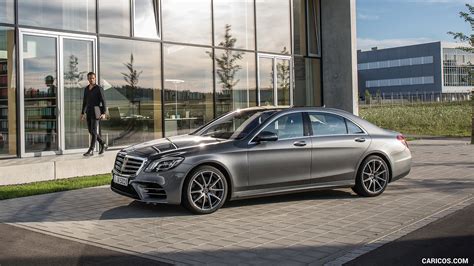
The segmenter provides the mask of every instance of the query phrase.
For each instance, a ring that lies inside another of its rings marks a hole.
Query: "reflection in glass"
[[[232,48],[236,48],[253,50],[255,46],[254,17],[254,0],[214,0],[214,19],[215,41],[216,46],[221,46],[226,47],[225,44],[228,35],[230,34],[236,40]],[[228,25],[231,30],[227,30]]]
[[[165,107],[165,124],[166,136],[186,134],[199,127],[213,118],[213,87],[212,60],[209,55],[212,51],[209,49],[177,45],[164,45],[164,73],[165,97],[164,101]]]
[[[151,38],[159,38],[157,23],[158,15],[159,13],[158,0],[133,0],[134,6],[134,10],[135,14],[134,19],[134,36],[138,37]]]
[[[14,23],[14,0],[0,0],[0,22],[7,23]]]
[[[99,29],[100,33],[110,34],[117,35],[126,36],[130,36],[130,1],[126,0],[99,0]]]
[[[96,27],[95,15],[95,0],[83,0],[79,1],[75,0],[37,0],[33,1],[18,1],[19,17],[19,24],[59,29],[79,31],[94,32]]]
[[[278,105],[290,105],[290,87],[291,83],[290,76],[290,61],[286,59],[276,59],[277,82],[277,96],[278,102],[277,100]]]
[[[256,0],[257,26],[257,36],[258,50],[260,51],[289,54],[291,50],[290,17],[290,0],[274,0],[270,1],[266,0]]]
[[[14,59],[15,41],[15,33],[13,29],[0,27],[0,156],[5,155],[16,155],[16,100],[15,93],[16,95],[15,80],[15,63]]]
[[[58,150],[57,119],[57,68],[56,45],[56,38],[23,35],[23,56],[24,98],[24,111],[25,121],[24,125],[25,139],[25,152],[54,151]]]
[[[256,105],[256,89],[255,54],[253,53],[228,50],[216,50],[216,54],[215,58],[216,64],[216,111],[218,115],[241,108],[245,108]]]
[[[64,97],[64,107],[65,139],[65,149],[72,149],[87,148],[90,142],[86,122],[82,122],[78,119],[82,106],[82,101],[78,100],[83,98],[84,88],[88,85],[87,76],[87,72],[94,71],[93,60],[93,42],[82,40],[64,39],[63,46],[63,61]]]
[[[319,1],[308,1],[307,7],[308,13],[307,20],[308,18],[308,41],[309,55],[320,56],[320,10]]]
[[[294,104],[300,106],[322,106],[322,99],[321,94],[322,90],[321,69],[321,60],[312,58],[304,58],[298,56],[294,58],[294,73],[295,77],[294,100]]]
[[[107,141],[110,146],[122,146],[162,137],[161,87],[160,62],[160,44],[156,43],[107,38],[101,38],[100,49],[101,85],[104,89],[108,108],[109,119],[101,122],[103,138]]]
[[[260,106],[265,106],[274,105],[274,75],[273,58],[259,57],[259,86],[260,102]]]
[[[293,0],[293,21],[294,19],[293,28],[294,52],[294,54],[306,55],[306,22],[305,18],[306,2],[305,0]]]
[[[212,41],[211,7],[211,0],[163,0],[162,3],[163,27],[163,39],[167,41],[190,43],[196,44],[211,45]]]

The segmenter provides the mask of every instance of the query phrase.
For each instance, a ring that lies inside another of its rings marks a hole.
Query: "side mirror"
[[[266,131],[262,131],[254,138],[254,142],[258,142],[257,143],[264,141],[277,141],[278,139],[278,135],[272,132]]]

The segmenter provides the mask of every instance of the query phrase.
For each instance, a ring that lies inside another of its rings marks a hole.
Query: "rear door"
[[[312,132],[311,179],[311,183],[322,183],[352,180],[357,169],[357,165],[370,143],[370,137],[358,126],[353,122],[339,115],[323,112],[308,112],[310,127]]]

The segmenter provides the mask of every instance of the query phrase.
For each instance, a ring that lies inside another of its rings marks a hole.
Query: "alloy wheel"
[[[369,192],[374,194],[378,193],[384,189],[388,181],[389,174],[385,163],[381,159],[375,158],[368,161],[365,165],[362,172],[362,183],[365,189]]]
[[[211,211],[220,207],[220,203],[224,200],[226,195],[225,190],[226,186],[222,176],[218,173],[213,171],[207,170],[197,172],[191,179],[188,189],[188,197],[193,207],[206,212]]]

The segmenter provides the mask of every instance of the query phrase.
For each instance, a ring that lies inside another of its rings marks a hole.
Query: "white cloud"
[[[358,13],[357,18],[361,20],[379,20],[380,16],[376,15],[370,15],[362,13]]]
[[[426,43],[439,41],[427,38],[416,38],[394,39],[381,39],[381,40],[366,38],[358,38],[357,41],[357,49],[363,50],[364,51],[369,50],[373,47],[378,47],[378,49],[405,46]]]

